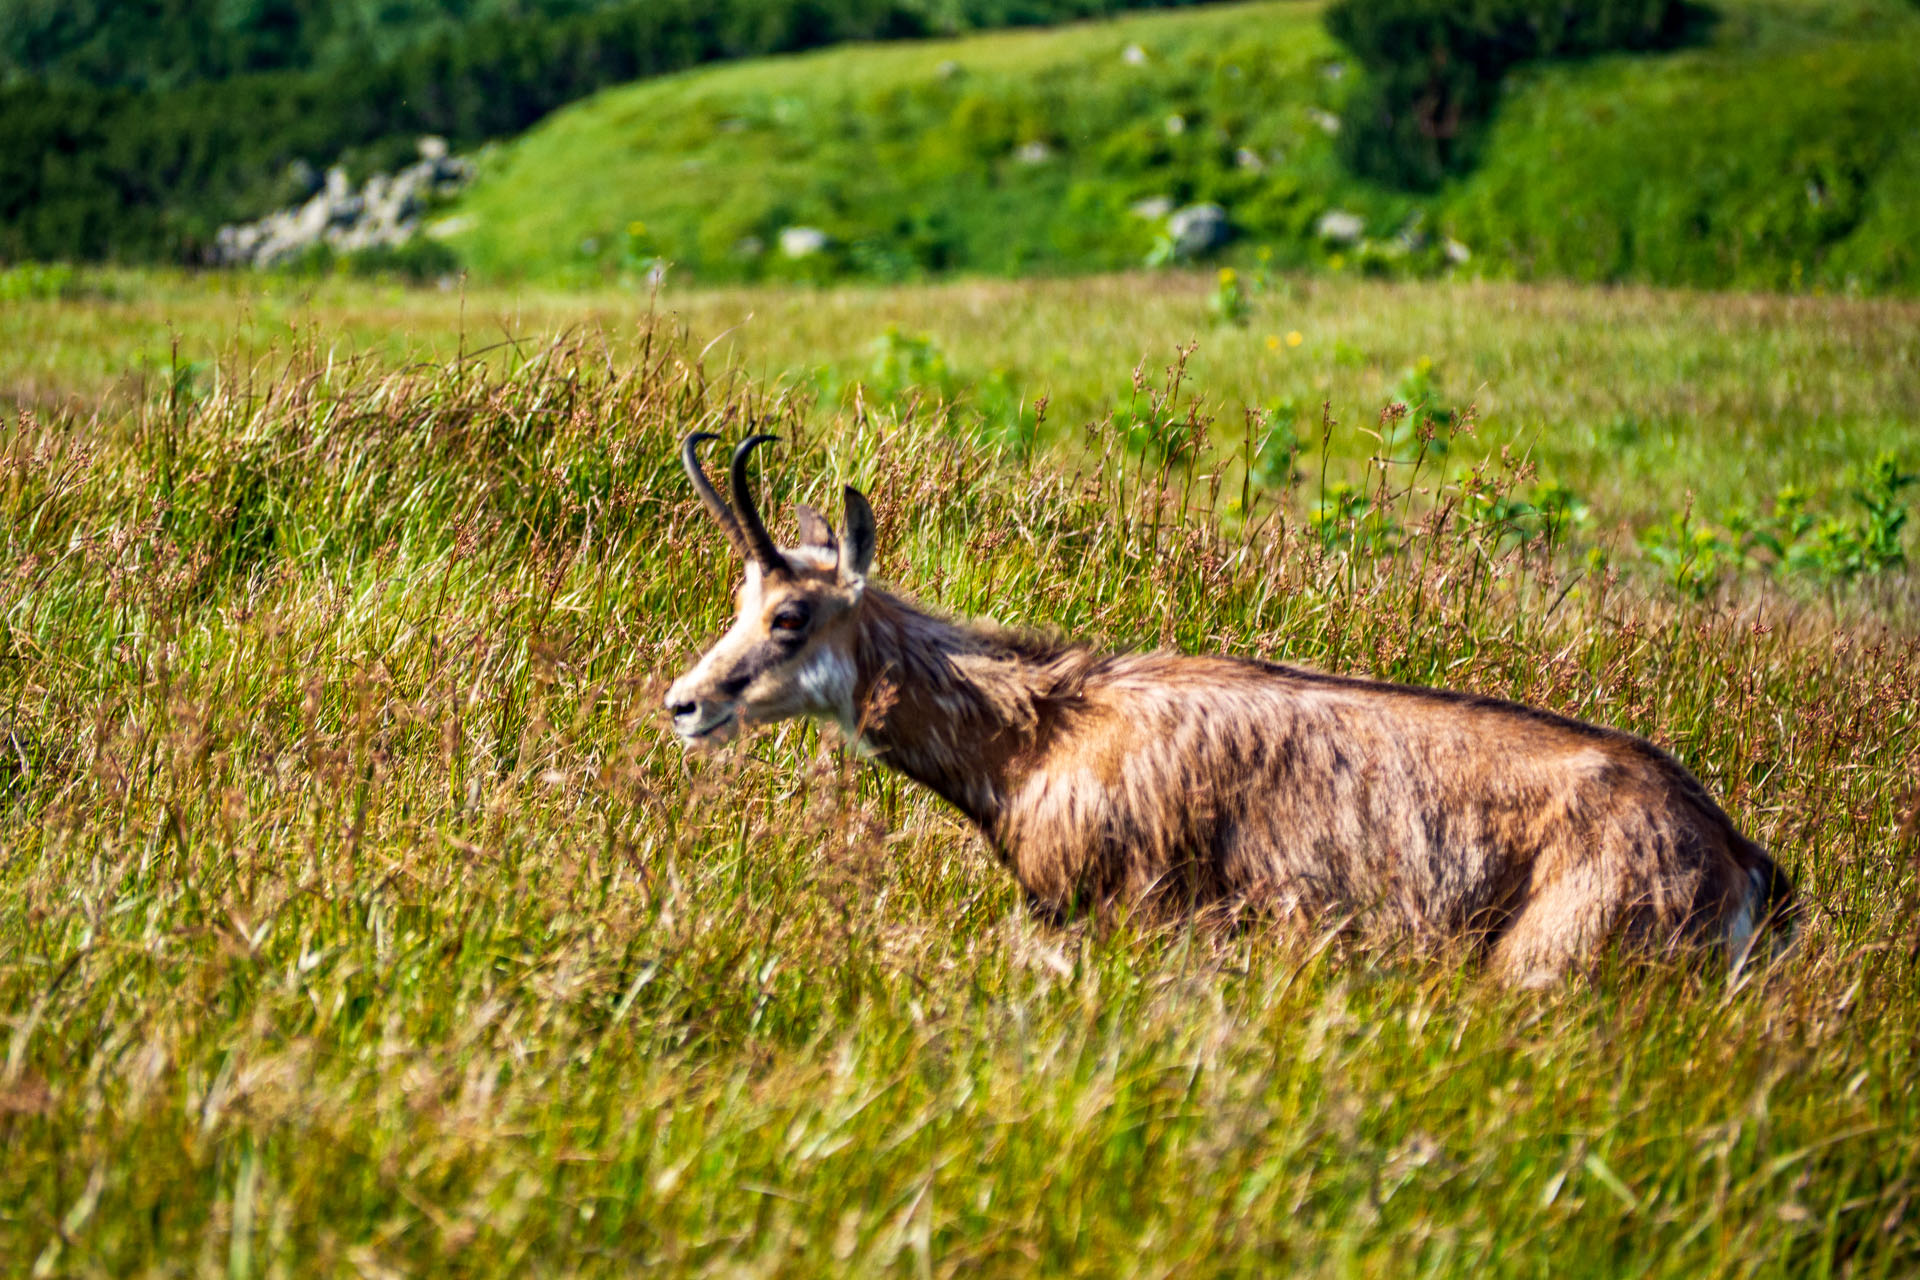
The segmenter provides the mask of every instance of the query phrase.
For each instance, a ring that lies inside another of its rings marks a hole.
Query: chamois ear
[[[833,550],[837,547],[837,539],[831,526],[821,514],[809,505],[801,504],[797,509],[799,532],[799,546]]]
[[[843,580],[857,582],[864,580],[871,566],[875,548],[876,535],[874,515],[868,500],[857,490],[848,485],[844,491],[845,516],[844,528],[839,541],[839,572]]]

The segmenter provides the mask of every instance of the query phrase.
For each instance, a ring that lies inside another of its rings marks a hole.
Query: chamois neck
[[[859,605],[856,647],[856,712],[861,739],[881,762],[930,787],[992,836],[1011,789],[1031,766],[1035,751],[1085,665],[1086,653],[1038,638],[933,616],[898,598],[869,587]]]

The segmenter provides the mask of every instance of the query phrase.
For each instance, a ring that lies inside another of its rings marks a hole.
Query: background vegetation
[[[1087,271],[1164,259],[1169,243],[1154,200],[1222,204],[1238,237],[1224,259],[1242,269],[1289,265],[1393,275],[1454,273],[1859,291],[1911,291],[1917,263],[1905,228],[1919,218],[1920,82],[1906,72],[1920,56],[1920,11],[1892,0],[1859,0],[1840,11],[1790,0],[1732,0],[1704,45],[1675,52],[1529,63],[1504,78],[1479,165],[1424,196],[1355,176],[1341,154],[1376,93],[1310,5],[1268,3],[1129,17],[1091,26],[879,49],[848,49],[714,70],[610,91],[560,113],[486,161],[452,244],[480,275],[564,283],[642,278],[661,259],[702,281]],[[778,253],[777,234],[786,225],[814,226],[833,237],[826,252],[793,261]],[[1359,233],[1323,234],[1323,216],[1337,211],[1362,220]],[[1463,265],[1446,256],[1448,236],[1472,254]]]
[[[1226,209],[1231,239],[1222,260],[1243,270],[1299,267],[1398,276],[1460,275],[1910,294],[1920,267],[1908,228],[1920,217],[1919,9],[1895,0],[1728,0],[1707,16],[1669,3],[1582,7],[1573,23],[1514,22],[1530,4],[1431,8],[1411,0],[1320,8],[1270,2],[1134,16],[1055,30],[845,49],[666,76],[600,92],[483,157],[483,182],[445,222],[449,238],[409,258],[416,270],[445,271],[451,252],[475,276],[569,286],[646,281],[661,263],[703,282],[868,279],[1102,271],[1177,257],[1165,211],[1207,201]],[[325,24],[298,25],[300,66],[143,92],[65,80],[22,82],[0,94],[0,258],[195,258],[221,221],[303,197],[293,160],[365,170],[405,159],[418,133],[441,132],[462,145],[515,134],[564,102],[607,85],[707,62],[838,41],[1075,16],[1087,6],[736,3],[677,8],[678,0],[648,0],[541,18],[476,8],[456,27],[433,5],[394,13],[390,56],[335,63]],[[1430,89],[1462,111],[1453,137],[1427,139],[1408,104]],[[1413,53],[1432,37],[1461,50],[1438,89]],[[779,232],[796,225],[827,233],[825,250],[796,260],[780,252]],[[1673,51],[1565,56],[1682,39]]]
[[[13,2],[0,13],[0,49],[10,50],[10,73],[0,91],[0,259],[198,260],[221,222],[260,213],[308,194],[289,165],[381,168],[410,155],[419,134],[443,135],[460,147],[518,132],[560,105],[601,87],[716,60],[775,53],[837,42],[1085,16],[1128,6],[1129,0],[565,0],[532,6],[418,4],[379,8],[183,0],[162,5],[80,7]]]

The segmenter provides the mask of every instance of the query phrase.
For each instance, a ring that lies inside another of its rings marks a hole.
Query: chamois
[[[867,753],[943,796],[983,833],[1042,914],[1121,903],[1172,911],[1237,905],[1365,918],[1406,936],[1480,939],[1493,973],[1508,983],[1546,986],[1611,944],[1658,951],[1686,941],[1722,946],[1739,963],[1763,927],[1785,924],[1793,896],[1787,877],[1671,755],[1632,735],[1489,697],[1347,677],[1241,658],[1160,653],[1099,654],[1080,646],[936,617],[871,583],[876,521],[865,497],[848,486],[838,536],[817,511],[799,508],[800,545],[782,550],[768,533],[749,489],[748,456],[768,435],[749,435],[731,456],[731,507],[703,474],[696,450],[711,434],[686,436],[680,458],[697,494],[746,564],[734,624],[665,695],[675,731],[687,747],[724,741],[742,726],[804,716],[832,719]]]

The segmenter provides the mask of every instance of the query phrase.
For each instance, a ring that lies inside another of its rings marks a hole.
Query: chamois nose
[[[697,703],[690,701],[679,701],[667,700],[666,708],[673,719],[677,721],[693,717],[697,711]]]

